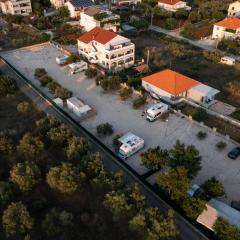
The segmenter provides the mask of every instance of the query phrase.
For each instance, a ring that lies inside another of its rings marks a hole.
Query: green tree
[[[52,188],[62,193],[70,194],[71,193],[75,192],[79,188],[80,184],[84,179],[86,175],[82,172],[78,172],[76,168],[72,164],[68,163],[62,163],[62,165],[60,166],[52,167],[49,171],[47,175],[47,182],[51,188]]]
[[[15,79],[12,78],[8,76],[2,75],[0,75],[0,97],[3,97],[9,94],[13,94],[15,93],[17,89],[17,85]]]
[[[17,145],[17,150],[23,155],[27,158],[31,160],[36,158],[44,149],[44,144],[40,139],[39,137],[35,137],[30,134],[31,133],[26,133],[22,138],[20,141],[18,147]]]
[[[97,133],[100,135],[104,136],[108,136],[112,134],[113,134],[114,130],[113,132],[113,128],[111,124],[107,123],[102,123],[104,124],[99,124],[97,127]]]
[[[0,132],[0,153],[5,154],[10,154],[12,153],[14,149],[14,145],[12,139],[4,132]]]
[[[122,90],[121,88],[120,94],[121,100],[125,100],[130,97],[131,97],[132,93],[133,93],[132,88],[123,88]]]
[[[0,206],[4,206],[12,201],[14,197],[13,188],[12,184],[9,182],[4,181],[0,181]]]
[[[184,199],[182,206],[182,207],[185,212],[187,216],[188,217],[192,219],[196,219],[202,212],[206,207],[206,202],[203,200],[199,198],[191,197],[193,198],[188,198]]]
[[[205,121],[207,118],[208,117],[207,114],[206,110],[201,108],[195,108],[192,114],[193,119],[199,122]]]
[[[184,56],[185,49],[184,46],[174,42],[170,43],[169,43],[167,47],[167,51],[169,51],[172,55],[176,57],[180,57]]]
[[[47,236],[51,238],[54,237],[56,237],[63,233],[67,230],[67,227],[71,226],[73,222],[73,215],[67,211],[55,208],[53,208],[46,214],[44,219],[42,222],[42,227]]]
[[[88,153],[90,145],[88,141],[84,138],[80,138],[74,137],[70,140],[69,139],[68,145],[66,151],[67,156],[69,160],[78,160],[80,159]]]
[[[41,180],[41,172],[39,168],[35,163],[31,162],[25,162],[21,163],[18,163],[14,166],[10,172],[10,180],[16,184],[17,184],[21,191],[25,192],[28,191],[32,190],[33,186],[40,182]]]
[[[178,139],[174,147],[169,152],[170,155],[168,163],[170,167],[175,168],[179,166],[183,166],[187,171],[188,173],[188,177],[191,178],[195,177],[201,168],[201,155],[200,157],[199,152],[193,145],[187,146],[185,146],[185,144],[180,142]]]
[[[72,96],[72,92],[65,88],[57,86],[55,90],[55,97],[60,98],[63,100],[65,100],[71,97]]]
[[[25,101],[22,102],[17,105],[17,111],[21,113],[27,113],[31,111],[31,106],[29,102]]]
[[[79,61],[83,59],[82,58],[80,55],[72,54],[67,58],[66,63],[67,61],[67,65],[68,64],[74,63]]]
[[[47,74],[46,70],[44,69],[46,68],[36,68],[34,74],[34,75],[36,78],[40,78]]]
[[[141,159],[145,167],[146,166],[148,169],[153,170],[157,170],[162,168],[166,163],[168,159],[168,152],[169,151],[160,149],[160,147],[155,147],[157,148],[151,148],[146,151],[140,154],[141,158]]]
[[[36,122],[36,126],[38,134],[44,137],[50,130],[50,129],[59,127],[61,124],[61,122],[56,118],[52,116],[47,116],[42,118]]]
[[[157,179],[157,183],[161,189],[162,189],[168,193],[171,198],[171,199],[179,201],[185,198],[187,190],[190,188],[190,182],[187,175],[187,170],[183,167],[176,167],[176,168],[160,174]]]
[[[201,187],[202,187],[208,199],[219,197],[225,194],[223,184],[214,177],[212,177],[204,182]]]
[[[240,240],[240,233],[236,226],[232,225],[231,225],[224,219],[220,217],[216,220],[216,221],[213,227],[214,229],[214,231],[217,236],[219,240]]]
[[[92,68],[89,68],[85,70],[85,74],[88,78],[92,78],[96,76],[97,74],[97,70]]]
[[[57,13],[60,17],[66,19],[70,17],[70,13],[67,6],[63,6],[59,8],[58,7]]]
[[[167,18],[165,22],[165,26],[167,30],[168,29],[171,30],[176,29],[177,25],[177,23],[176,19],[172,18]]]
[[[26,233],[32,229],[34,222],[29,213],[25,205],[21,202],[14,202],[16,203],[11,203],[8,207],[3,213],[2,220],[3,227],[5,231],[7,236],[12,237],[18,237]]]

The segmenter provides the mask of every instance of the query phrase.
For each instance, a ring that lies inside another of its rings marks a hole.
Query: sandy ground
[[[207,179],[214,176],[224,184],[226,196],[221,199],[226,202],[233,200],[240,200],[240,159],[233,161],[227,158],[227,153],[236,145],[222,136],[211,131],[187,119],[175,114],[171,114],[168,122],[157,121],[152,123],[147,122],[142,114],[142,110],[134,110],[131,105],[131,102],[122,102],[119,98],[117,94],[104,94],[101,89],[95,85],[94,79],[87,79],[83,73],[72,75],[69,74],[67,67],[59,67],[55,61],[56,56],[61,55],[61,52],[52,46],[47,45],[43,47],[35,47],[2,53],[4,57],[27,77],[40,87],[39,83],[34,77],[34,72],[35,68],[42,67],[46,69],[50,76],[73,92],[73,95],[77,96],[82,99],[85,103],[93,107],[97,111],[97,115],[81,123],[92,133],[96,134],[96,126],[101,123],[108,122],[112,124],[116,133],[125,133],[130,131],[143,138],[144,138],[146,145],[143,151],[151,147],[159,146],[168,149],[172,147],[178,139],[188,145],[192,144],[196,146],[202,156],[202,169],[192,183],[200,184]],[[145,173],[147,170],[141,163],[138,153],[127,160],[128,164],[141,174]],[[227,147],[222,151],[218,151],[215,146],[218,141],[223,141],[227,142]],[[207,131],[208,135],[205,140],[198,140],[196,134],[200,131]],[[112,137],[100,139],[109,146],[112,147]],[[147,179],[153,184],[158,174],[156,173]]]

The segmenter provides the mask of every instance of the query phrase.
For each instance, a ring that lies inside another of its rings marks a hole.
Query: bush
[[[171,30],[176,29],[177,25],[177,21],[173,18],[167,18],[165,22],[165,28]]]
[[[79,61],[83,59],[82,58],[80,55],[72,54],[67,58],[66,63],[69,64],[74,63]]]
[[[206,138],[207,137],[207,133],[205,132],[199,131],[197,134],[198,139],[202,140]]]
[[[36,68],[35,71],[34,76],[38,78],[40,78],[47,74],[46,70],[44,69],[46,68]]]
[[[136,89],[141,86],[142,80],[140,78],[136,77],[129,77],[127,81],[127,85],[134,88],[135,89]]]
[[[72,92],[67,89],[60,86],[58,86],[57,88],[56,86],[55,93],[55,97],[62,98],[60,99],[65,100],[71,97],[72,96]]]
[[[39,80],[42,86],[45,86],[51,82],[54,81],[53,78],[46,74],[46,75],[43,76],[39,78]]]
[[[10,154],[12,153],[14,149],[14,145],[12,140],[6,133],[2,132],[0,132],[0,153],[3,154]]]
[[[22,102],[17,105],[17,111],[21,113],[25,113],[30,112],[31,108],[31,107],[30,103],[29,103],[25,101]]]
[[[133,92],[131,88],[123,88],[120,92],[120,96],[122,100],[125,100],[131,96]]]
[[[107,123],[102,123],[104,124],[99,124],[97,127],[97,132],[99,135],[103,135],[104,136],[113,134],[114,130],[113,132],[113,128],[111,124]]]
[[[88,78],[92,78],[96,76],[97,74],[97,70],[92,68],[89,68],[85,70],[85,74]]]
[[[58,82],[52,81],[48,83],[47,86],[49,90],[52,94],[54,94],[57,87],[61,87],[60,84],[56,83]]]
[[[199,122],[201,122],[207,119],[207,111],[205,109],[199,108],[195,108],[192,115],[193,119]]]
[[[12,78],[8,76],[1,75],[0,78],[0,97],[3,97],[7,95],[8,94],[13,94],[15,93],[17,89],[17,85],[15,79]]]
[[[214,51],[212,52],[205,50],[203,53],[205,59],[206,59],[213,62],[218,63],[221,59],[222,55],[223,56],[221,52],[219,51]]]
[[[208,180],[205,181],[201,186],[204,191],[204,192],[206,195],[207,199],[210,199],[222,196],[225,194],[223,184],[214,177],[213,177]]]
[[[225,142],[219,141],[216,145],[216,146],[218,150],[223,150],[227,145]]]
[[[145,104],[146,102],[146,97],[142,96],[144,97],[140,97],[134,100],[133,103],[133,108],[137,109],[138,108],[139,108]]]
[[[111,76],[107,78],[104,78],[100,83],[100,84],[104,91],[113,90],[118,90],[120,88],[121,80],[119,76]]]
[[[149,26],[149,22],[144,19],[140,19],[142,20],[133,20],[135,21],[131,22],[131,25],[135,27],[135,28],[139,30],[143,29],[147,29]]]

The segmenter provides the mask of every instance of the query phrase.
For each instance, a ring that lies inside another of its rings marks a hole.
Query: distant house
[[[83,12],[80,13],[80,24],[84,29],[85,31],[89,31],[96,27],[101,27],[107,30],[110,30],[114,32],[117,32],[119,28],[120,24],[120,16],[116,14],[114,14],[110,11],[101,10],[101,9],[94,7],[88,7],[90,8],[86,8]]]
[[[164,100],[172,104],[177,103],[181,101],[185,98],[193,101],[201,105],[205,106],[209,106],[213,101],[216,94],[220,92],[215,89],[201,83],[193,79],[171,70],[167,69],[162,71],[143,78],[142,81],[142,87],[152,95],[153,97]]]
[[[57,9],[63,6],[64,6],[64,5],[66,1],[67,0],[50,0],[52,6],[56,8]]]
[[[190,11],[191,9],[191,7],[187,5],[187,3],[183,1],[179,0],[159,0],[158,2],[158,6],[163,9],[167,11],[175,12],[180,9],[184,9]]]
[[[232,18],[227,18],[221,21],[214,24],[214,26],[212,36],[213,39],[224,39],[222,38],[229,39],[235,39],[240,37],[240,19],[235,17],[230,17]]]
[[[240,1],[236,1],[234,2],[229,5],[228,12],[228,16],[231,17],[240,17]]]
[[[141,0],[112,0],[112,4],[116,5],[117,6],[121,6],[136,5],[137,3],[141,3]]]
[[[218,217],[222,217],[223,218],[229,222],[229,224],[234,225],[240,230],[240,212],[234,209],[228,205],[215,199],[211,199],[206,205],[206,209],[198,216],[197,221],[198,222],[203,225],[209,229],[213,231],[213,227]]]
[[[28,15],[32,12],[32,9],[31,0],[20,0],[22,1],[14,0],[0,0],[0,5],[2,13],[6,14],[19,15],[27,16]]]
[[[104,29],[99,27],[95,27],[95,28],[79,37],[78,42],[78,48],[79,54],[87,58],[91,63],[95,63],[106,69],[110,71],[118,71],[133,66],[135,61],[135,45],[131,41],[131,40],[127,38],[110,31]]]
[[[68,9],[70,13],[70,17],[73,18],[78,18],[80,17],[80,13],[86,9],[88,7],[95,5],[91,0],[70,0],[66,2],[65,5]]]

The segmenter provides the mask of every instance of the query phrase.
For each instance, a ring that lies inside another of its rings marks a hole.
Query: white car
[[[60,65],[61,65],[65,64],[68,58],[68,55],[64,55],[56,57],[56,63]]]
[[[190,197],[198,196],[202,194],[203,192],[202,188],[198,185],[196,184],[192,185],[192,187],[187,191],[187,195]]]

